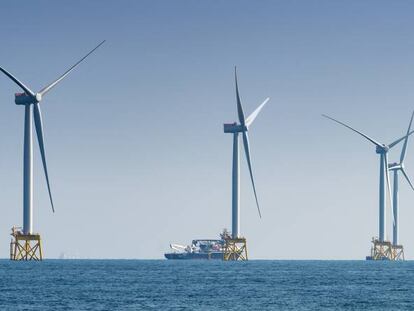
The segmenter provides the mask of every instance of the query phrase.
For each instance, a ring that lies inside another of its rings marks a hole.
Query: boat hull
[[[193,252],[195,253],[165,253],[164,255],[166,259],[173,260],[222,260],[223,258],[223,253],[221,252],[199,253]]]

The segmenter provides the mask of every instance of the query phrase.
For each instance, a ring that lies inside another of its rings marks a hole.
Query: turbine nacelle
[[[387,146],[383,144],[381,145],[376,145],[376,153],[379,154],[384,154],[388,152],[390,148]]]
[[[403,163],[400,164],[395,162],[393,163],[389,163],[388,165],[388,169],[390,170],[394,170],[392,171],[397,170],[405,168],[404,167]]]
[[[41,101],[41,96],[40,94],[36,94],[35,98],[31,95],[26,94],[28,93],[22,92],[24,93],[15,93],[15,104],[18,105],[25,105],[34,104]],[[37,96],[39,95],[39,97]]]
[[[235,121],[234,123],[228,124],[224,124],[224,133],[234,133],[247,132],[248,130],[247,126],[245,126],[238,124]]]

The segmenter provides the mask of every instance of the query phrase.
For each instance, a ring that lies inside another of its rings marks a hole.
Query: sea
[[[45,260],[41,262],[13,262],[6,260],[0,260],[0,310],[211,310],[414,310],[414,262],[360,261],[325,261],[253,260],[245,262],[144,260]]]

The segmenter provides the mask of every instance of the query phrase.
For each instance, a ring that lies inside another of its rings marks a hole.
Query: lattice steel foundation
[[[393,256],[394,260],[405,260],[404,251],[404,249],[402,245],[394,245],[392,246]]]
[[[22,260],[27,261],[31,260],[38,261],[42,261],[42,254],[41,239],[39,234],[24,234],[13,226],[11,236],[12,234],[12,239],[10,243],[10,260],[14,260],[18,261]]]
[[[226,238],[225,241],[225,246],[223,256],[223,260],[226,261],[236,261],[238,260],[243,261],[247,261],[248,259],[247,246],[246,239],[244,238]]]
[[[373,238],[372,241],[373,245],[371,249],[371,255],[366,257],[367,260],[391,260],[395,261],[400,260],[405,260],[404,254],[404,250],[402,245],[394,245],[389,241],[380,241],[376,238]]]

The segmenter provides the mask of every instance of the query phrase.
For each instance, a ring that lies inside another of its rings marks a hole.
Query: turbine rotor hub
[[[40,102],[42,99],[42,95],[40,93],[36,93],[35,97],[37,102]]]

